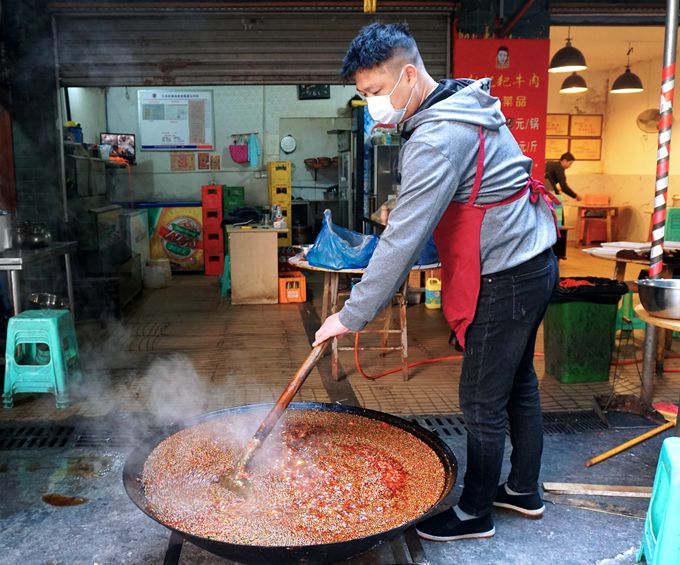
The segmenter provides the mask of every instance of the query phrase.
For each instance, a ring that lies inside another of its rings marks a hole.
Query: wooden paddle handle
[[[590,467],[603,461],[613,456],[658,434],[675,426],[675,421],[670,421],[657,427],[618,446],[608,451],[588,460],[585,464],[586,467]]]
[[[327,340],[314,347],[298,370],[271,410],[265,418],[252,438],[260,442],[268,436],[290,403],[301,387],[312,370],[320,360],[326,348],[329,344],[331,340]]]

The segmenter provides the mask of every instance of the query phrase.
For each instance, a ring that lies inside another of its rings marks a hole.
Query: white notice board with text
[[[138,116],[141,139],[141,150],[158,150],[163,151],[214,150],[213,112],[212,91],[138,90]]]

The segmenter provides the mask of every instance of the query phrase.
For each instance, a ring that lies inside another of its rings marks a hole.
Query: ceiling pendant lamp
[[[548,71],[554,73],[574,72],[587,69],[587,65],[583,54],[571,44],[570,29],[569,26],[568,36],[566,42],[566,46],[557,51],[551,59]]]
[[[560,89],[560,93],[569,94],[586,92],[589,89],[584,78],[575,72],[574,71],[571,75],[566,78],[562,84]]]
[[[630,70],[630,53],[634,50],[631,46],[626,54],[628,59],[625,72],[620,75],[615,80],[610,91],[612,93],[636,93],[644,91],[643,86],[640,78]]]

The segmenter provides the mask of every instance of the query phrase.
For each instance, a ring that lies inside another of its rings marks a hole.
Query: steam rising
[[[167,358],[156,359],[145,373],[141,386],[147,390],[148,409],[155,419],[162,421],[172,421],[205,411],[210,395],[210,391],[206,383],[202,380],[189,360],[180,354],[174,354]]]

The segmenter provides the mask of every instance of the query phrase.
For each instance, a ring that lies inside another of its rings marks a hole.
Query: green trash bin
[[[616,331],[617,304],[621,296],[627,292],[626,284],[611,280],[592,277],[576,277],[562,280],[547,310],[544,321],[545,372],[564,383],[600,382],[609,380],[609,372]],[[588,281],[591,285],[572,288],[564,288],[565,281]]]

